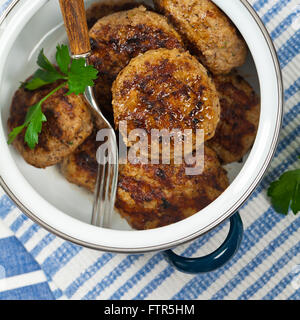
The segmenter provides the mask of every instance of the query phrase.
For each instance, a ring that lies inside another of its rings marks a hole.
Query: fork
[[[87,88],[84,95],[93,113],[96,117],[96,123],[101,123],[101,128],[106,129],[107,137],[106,145],[107,149],[106,154],[97,151],[97,156],[98,168],[91,223],[96,226],[110,228],[112,215],[115,201],[118,177],[118,150],[116,136],[112,127],[108,121],[103,115],[94,97],[92,86]],[[91,53],[91,49],[88,31],[85,9],[83,0],[59,0],[67,34],[69,39],[72,56],[73,59],[77,59],[84,58],[88,65],[88,59]]]

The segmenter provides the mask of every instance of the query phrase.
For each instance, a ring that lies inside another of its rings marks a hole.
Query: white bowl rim
[[[49,231],[62,238],[82,246],[103,251],[123,253],[133,253],[148,252],[168,249],[193,240],[204,234],[223,222],[236,212],[249,197],[261,180],[269,165],[273,157],[277,147],[283,114],[283,88],[281,71],[277,55],[272,41],[266,28],[255,11],[251,6],[247,0],[233,0],[236,6],[238,2],[245,7],[256,24],[265,40],[267,46],[272,59],[272,65],[276,80],[276,90],[278,94],[276,100],[278,101],[276,111],[277,111],[276,122],[270,146],[258,173],[251,181],[245,192],[224,212],[218,218],[194,232],[186,234],[171,241],[166,241],[152,245],[143,245],[135,244],[136,237],[132,234],[139,235],[143,233],[148,240],[144,242],[149,244],[149,239],[156,239],[160,232],[171,233],[175,230],[174,226],[177,225],[177,231],[182,227],[191,225],[193,219],[197,214],[178,223],[158,229],[143,231],[122,231],[101,229],[102,234],[101,238],[112,237],[121,237],[117,245],[111,246],[106,244],[96,243],[98,241],[87,241],[82,233],[80,237],[64,230],[47,222],[29,208],[29,202],[24,200],[20,201],[20,196],[15,193],[12,189],[12,185],[6,182],[3,169],[0,162],[0,184],[7,194],[26,215],[34,221]],[[62,223],[73,223],[73,227],[77,229],[83,228],[93,233],[99,232],[99,228],[80,222],[74,218],[61,216]],[[18,4],[22,0],[13,0],[9,6],[0,17],[0,25]],[[231,13],[226,10],[226,5],[219,0],[213,0],[235,23],[234,18]],[[32,7],[47,3],[50,0],[30,0]],[[124,244],[126,236],[131,238],[130,244]],[[51,209],[51,204],[46,207]],[[46,206],[47,201],[43,200]],[[13,164],[15,168],[17,171],[17,167]],[[61,212],[62,215],[66,215]]]

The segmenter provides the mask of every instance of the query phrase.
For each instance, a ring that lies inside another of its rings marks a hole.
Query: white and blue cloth
[[[261,183],[240,211],[244,224],[245,232],[241,247],[236,256],[226,265],[213,273],[197,275],[188,275],[177,272],[166,262],[161,254],[121,255],[90,250],[65,241],[49,233],[30,220],[16,208],[12,201],[0,189],[0,299],[265,299],[269,300],[278,299],[298,300],[300,296],[300,215],[282,216],[274,212],[266,195],[267,186],[286,170],[300,167],[298,159],[300,152],[300,0],[249,0],[267,27],[276,46],[283,73],[285,92],[285,115],[278,150],[269,170]],[[226,236],[228,229],[228,222],[188,245],[177,248],[176,252],[189,256],[199,256],[213,251]],[[7,6],[10,1],[0,1],[0,5]]]

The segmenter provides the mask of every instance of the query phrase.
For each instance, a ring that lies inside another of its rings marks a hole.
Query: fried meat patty
[[[217,198],[228,186],[228,179],[225,171],[220,165],[218,158],[214,151],[206,147],[204,154],[204,170],[202,174],[189,176],[186,173],[184,164],[178,165],[170,165],[134,164],[128,163],[119,167],[119,178],[116,202],[116,207],[118,211],[128,222],[133,228],[142,230],[164,226],[173,223],[177,222],[190,216],[201,210]]]
[[[87,18],[88,28],[91,29],[96,22],[100,19],[113,13],[132,9],[137,7],[141,5],[141,4],[134,0],[109,0],[105,2],[98,2],[94,3],[86,10],[86,14]]]
[[[39,142],[34,149],[30,149],[24,140],[25,133],[26,129],[14,140],[13,144],[27,162],[32,165],[39,168],[44,168],[58,163],[65,157],[71,153],[91,134],[93,126],[91,116],[87,105],[82,95],[65,95],[68,91],[68,87],[63,87],[47,99],[42,105],[42,110],[48,120],[42,124],[42,131],[39,137]],[[20,87],[16,92],[13,98],[10,110],[10,116],[8,120],[8,126],[10,130],[23,124],[29,107],[34,105],[54,89],[59,83],[55,83],[33,91],[30,91]]]
[[[121,71],[113,85],[113,105],[115,125],[119,125],[120,121],[127,121],[127,132],[119,128],[127,147],[133,145],[126,138],[128,132],[137,128],[145,130],[149,138],[152,129],[167,130],[179,129],[183,133],[185,129],[192,129],[194,137],[197,129],[204,129],[204,140],[208,140],[214,136],[219,119],[220,113],[219,98],[214,84],[211,78],[207,75],[207,71],[196,58],[192,57],[189,53],[177,50],[160,49],[149,51],[131,60],[128,66]],[[195,151],[195,139],[192,147]]]
[[[100,145],[96,141],[96,130],[94,129],[92,134],[71,154],[63,159],[60,165],[61,172],[69,182],[85,188],[91,192],[94,192],[97,177],[98,165],[96,158],[97,147]]]
[[[235,27],[224,13],[214,4],[209,0],[154,0],[156,6],[159,11],[165,14],[174,25],[183,37],[192,53],[198,56],[202,63],[209,68],[210,71],[215,74],[224,74],[228,73],[235,67],[241,66],[245,61],[247,53],[247,46]]]
[[[91,39],[92,54],[88,61],[97,68],[99,76],[94,86],[95,95],[99,105],[103,106],[107,110],[111,111],[111,87],[118,74],[129,62],[134,57],[151,49],[164,48],[172,49],[173,48],[182,48],[182,39],[172,26],[168,23],[166,18],[156,13],[147,11],[145,7],[141,6],[140,7],[127,11],[118,12],[102,18],[94,25],[89,34]]]
[[[233,72],[232,74],[223,76],[215,76],[214,81],[219,94],[221,109],[221,119],[218,125],[214,138],[208,142],[209,146],[215,150],[220,158],[225,163],[229,163],[241,160],[243,157],[249,150],[253,144],[256,136],[259,122],[260,112],[260,100],[250,85],[240,76]]]

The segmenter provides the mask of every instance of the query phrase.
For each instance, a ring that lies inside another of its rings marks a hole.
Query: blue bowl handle
[[[235,254],[239,248],[242,240],[243,234],[243,224],[240,216],[237,211],[230,219],[230,228],[229,233],[226,239],[222,245],[218,249],[212,253],[206,256],[198,258],[188,258],[180,256],[176,254],[171,250],[164,251],[163,253],[168,262],[181,272],[193,274],[204,273],[210,272],[219,268],[226,264]]]

